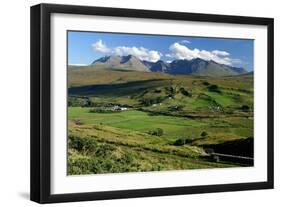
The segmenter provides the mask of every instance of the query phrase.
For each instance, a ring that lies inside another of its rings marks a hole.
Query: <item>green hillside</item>
[[[234,153],[241,153],[242,140],[253,139],[253,74],[223,77],[207,77],[180,75],[171,75],[162,73],[112,70],[102,67],[77,67],[71,66],[68,70],[68,116],[69,122],[68,127],[69,139],[68,174],[147,171],[156,170],[191,169],[239,166],[247,166],[251,165],[235,160],[225,160],[212,156],[212,150],[221,150],[222,146],[235,147]]]

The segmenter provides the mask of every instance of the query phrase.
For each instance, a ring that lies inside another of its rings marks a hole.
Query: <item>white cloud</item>
[[[110,52],[110,50],[106,45],[106,44],[101,41],[103,40],[98,40],[96,43],[92,44],[93,49],[99,52],[106,53]]]
[[[189,44],[192,43],[188,40],[183,40],[179,42],[185,44]]]
[[[229,56],[230,54],[228,52],[224,51],[217,50],[213,50],[212,53],[219,56]]]
[[[146,48],[142,47],[138,47],[132,46],[134,47],[120,46],[112,48],[108,48],[105,43],[102,42],[102,40],[98,40],[96,43],[92,44],[93,49],[99,52],[111,55],[117,55],[121,56],[132,55],[138,57],[139,59],[148,61],[155,62],[159,60],[161,58],[162,54],[159,52],[154,50],[150,50]]]
[[[243,62],[239,59],[231,59],[231,62],[234,64],[241,64]]]
[[[215,50],[211,51],[203,50],[196,49],[198,48],[192,49],[188,48],[188,47],[177,42],[176,42],[169,46],[170,53],[165,55],[167,56],[166,57],[178,59],[185,59],[190,60],[196,58],[200,58],[208,61],[212,60],[218,63],[227,65],[231,65],[234,63],[238,63],[239,59],[232,59],[229,57],[230,55],[229,53],[225,51]]]

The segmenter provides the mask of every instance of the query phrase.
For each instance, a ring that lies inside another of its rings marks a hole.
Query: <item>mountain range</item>
[[[198,58],[193,59],[189,60],[183,59],[177,59],[171,62],[165,62],[159,59],[157,62],[143,61],[136,57],[132,55],[124,56],[118,56],[112,55],[114,56],[107,56],[97,59],[90,65],[95,66],[102,66],[113,69],[119,70],[123,70],[147,72],[159,72],[171,74],[189,75],[208,76],[230,76],[243,74],[249,72],[243,68],[235,67],[227,65],[221,64],[211,60],[209,61]]]

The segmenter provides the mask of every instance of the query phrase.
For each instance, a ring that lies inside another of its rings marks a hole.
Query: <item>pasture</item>
[[[239,155],[253,156],[253,131],[254,127],[253,116],[253,75],[247,75],[224,77],[206,77],[162,74],[150,72],[123,71],[86,67],[78,68],[72,66],[69,70],[68,127],[68,175],[80,174],[128,172],[195,169],[246,166],[252,166],[235,160],[221,160],[216,157],[212,156],[212,152],[228,154],[227,152]],[[124,107],[123,111],[114,109]]]

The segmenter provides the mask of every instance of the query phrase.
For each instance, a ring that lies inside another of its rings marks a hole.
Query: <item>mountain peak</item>
[[[105,67],[110,69],[127,70],[133,70],[137,71],[150,72],[150,70],[143,64],[141,60],[140,60],[136,57],[132,55],[122,56],[113,55],[111,56],[106,56],[98,59],[93,62],[92,65],[101,65]]]
[[[105,62],[111,57],[109,56],[105,56],[103,57],[102,57],[93,61],[92,64],[93,64],[97,62]]]
[[[138,58],[132,55],[128,55],[126,56],[121,56],[121,62],[119,63],[124,63],[131,60],[140,60]]]
[[[113,56],[106,56],[98,59],[93,62],[92,65],[103,65],[105,68],[123,70],[129,70],[145,72],[160,72],[174,74],[190,75],[209,76],[222,76],[237,75],[247,73],[247,71],[243,68],[241,68],[220,64],[212,60],[208,61],[200,58],[195,58],[190,60],[184,59],[177,59],[169,63],[162,60],[158,60],[157,62],[152,62],[144,60],[141,60],[137,57],[133,55],[129,55],[123,56],[111,55]]]
[[[201,58],[197,57],[198,58],[191,59],[191,61],[196,62],[208,62],[207,60],[205,60]],[[213,60],[210,60],[209,62],[211,62],[213,61],[214,62]]]

